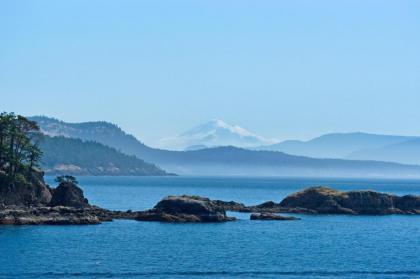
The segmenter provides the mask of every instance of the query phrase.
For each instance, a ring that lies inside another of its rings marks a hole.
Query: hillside
[[[379,148],[367,149],[356,151],[348,155],[347,158],[352,159],[364,160],[368,158],[371,159],[396,162],[410,164],[416,164],[420,165],[420,139],[414,139],[389,145]]]
[[[380,148],[386,146],[420,138],[407,136],[380,135],[364,133],[335,133],[333,134],[327,134],[307,141],[289,140],[272,145],[259,147],[258,150],[279,151],[295,155],[323,158],[346,158],[352,153],[363,150]],[[374,157],[366,157],[363,159],[377,159]]]
[[[189,174],[212,175],[235,175],[280,176],[333,177],[420,177],[420,167],[400,164],[375,161],[346,160],[340,159],[321,159],[290,155],[282,152],[262,151],[254,151],[233,147],[219,147],[193,151],[174,153],[159,158],[159,163],[169,170],[179,173]]]
[[[43,116],[28,117],[28,118],[38,123],[43,134],[51,136],[62,136],[70,138],[77,138],[89,141],[96,141],[105,145],[110,146],[129,154],[135,154],[140,149],[149,149],[145,145],[138,141],[135,137],[124,132],[121,128],[114,124],[102,121],[77,123],[67,123],[56,119]]]
[[[157,176],[168,175],[167,173],[154,165],[145,162],[137,157],[124,154],[115,149],[96,142],[88,141],[83,141],[80,139],[44,136],[40,144],[43,155],[41,159],[41,165],[47,174],[62,174],[85,175],[116,175]]]
[[[420,167],[393,163],[331,159],[319,159],[290,155],[281,152],[265,151],[256,151],[232,147],[223,147],[189,151],[170,151],[151,148],[145,145],[132,136],[123,131],[115,125],[102,122],[93,122],[74,124],[66,123],[58,120],[42,117],[42,121],[38,121],[42,131],[65,136],[93,140],[111,146],[128,154],[132,154],[149,162],[153,162],[168,171],[179,174],[198,175],[264,175],[287,176],[325,176],[348,177],[420,177]]]

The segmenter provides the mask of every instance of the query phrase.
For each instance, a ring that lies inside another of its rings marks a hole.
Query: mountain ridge
[[[113,147],[127,154],[134,155],[144,160],[158,165],[168,171],[179,174],[198,175],[245,175],[290,176],[323,176],[350,177],[354,176],[361,177],[420,177],[420,166],[416,166],[374,161],[359,161],[339,159],[321,159],[290,155],[281,152],[249,150],[230,146],[203,149],[192,151],[172,151],[152,148],[145,145],[132,136],[119,129],[121,134],[103,138],[109,134],[105,130],[95,133],[96,129],[91,129],[90,133],[79,132],[72,136],[85,136],[103,144],[111,143]],[[125,136],[132,145],[128,146],[122,141],[114,140]],[[51,127],[51,123],[46,123],[44,118],[44,123],[39,123],[43,130]],[[65,125],[64,121],[61,125]]]
[[[290,154],[322,158],[333,158],[346,159],[352,153],[362,150],[367,150],[384,147],[390,145],[420,138],[415,136],[406,136],[384,135],[374,134],[359,132],[353,132],[351,133],[332,133],[323,135],[306,141],[290,140],[285,141],[272,145],[259,147],[258,150],[282,151]],[[375,160],[376,158],[372,157],[368,159]]]
[[[402,163],[409,164],[420,164],[420,138],[418,138],[396,143],[388,145],[378,148],[359,150],[352,153],[347,156],[346,159],[355,160],[363,160],[366,158],[375,158],[382,161],[389,161]]]

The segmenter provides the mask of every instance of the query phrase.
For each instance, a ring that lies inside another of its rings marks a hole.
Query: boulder
[[[278,215],[271,213],[254,213],[250,215],[250,220],[277,220],[281,221],[292,220],[300,220],[300,218],[298,218],[290,216],[286,216]]]
[[[179,222],[222,222],[234,220],[235,218],[226,216],[226,211],[215,203],[209,199],[196,196],[187,196],[169,196],[160,201],[153,209],[147,211],[139,212],[136,220],[143,221]]]
[[[399,197],[399,196],[371,191],[350,191],[346,192],[340,191],[326,187],[312,187],[288,196],[280,203],[280,207],[290,212],[312,213],[323,214],[420,214],[420,196],[414,196],[410,195]]]
[[[49,204],[50,207],[59,206],[64,206],[80,208],[86,207],[90,206],[87,199],[84,197],[82,189],[75,184],[70,182],[63,182],[53,191],[53,195]]]

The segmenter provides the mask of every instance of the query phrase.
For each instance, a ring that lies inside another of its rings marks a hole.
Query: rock
[[[293,194],[287,197],[280,203],[280,207],[286,209],[290,212],[325,214],[420,214],[420,196],[415,196],[409,195],[400,197],[395,195],[380,193],[372,191],[352,191],[344,192],[325,187],[313,187]]]
[[[225,210],[209,199],[196,196],[182,196],[170,196],[163,199],[152,209],[147,211],[139,212],[135,220],[144,221],[178,222],[222,222],[235,220],[235,218],[226,216]]]
[[[23,206],[7,206],[0,209],[0,225],[40,225],[44,224],[53,225],[81,225],[98,224],[102,222],[111,221],[115,219],[135,219],[139,213],[136,212],[130,212],[112,211],[93,206],[81,208],[62,206],[53,206],[55,207],[43,206],[37,207],[31,206],[27,207]]]
[[[228,201],[216,200],[212,200],[213,203],[220,208],[226,211],[227,211],[246,212],[247,208],[243,203],[239,203],[234,201]]]
[[[84,197],[83,192],[75,183],[68,181],[62,181],[58,187],[54,189],[49,188],[43,181],[42,176],[34,177],[31,183],[15,185],[12,187],[1,187],[0,198],[0,225],[38,225],[42,224],[57,225],[80,225],[95,224],[116,219],[135,219],[139,213],[130,211],[123,212],[106,210],[96,206],[89,205],[88,200]]]
[[[52,199],[48,206],[63,206],[76,207],[81,208],[90,206],[87,199],[84,197],[83,192],[76,184],[69,182],[62,182],[55,190],[54,188]]]
[[[280,206],[280,204],[272,201],[267,201],[269,202],[265,202],[259,205],[253,206],[247,206],[245,210],[244,209],[245,212],[264,213],[276,213],[287,212],[288,210]]]
[[[99,224],[102,220],[94,210],[86,210],[67,207],[59,207],[8,207],[0,211],[0,224],[7,225],[38,225],[42,224],[57,225],[74,225]]]
[[[0,225],[37,225],[41,224],[60,225],[76,225],[97,224],[106,221],[111,221],[114,219],[135,219],[139,212],[125,211],[127,212],[106,210],[96,206],[89,205],[88,200],[84,197],[83,192],[73,181],[61,181],[60,185],[54,189],[49,188],[44,182],[43,177],[43,173],[34,171],[24,179],[15,179],[21,182],[10,185],[5,182],[5,176],[0,176]]]
[[[406,196],[399,197],[395,199],[395,207],[403,211],[404,212],[410,212],[419,214],[420,208],[420,198],[419,196],[411,195],[404,195]]]
[[[250,220],[278,220],[282,221],[289,220],[300,220],[300,218],[298,218],[290,216],[284,216],[278,215],[271,213],[254,213],[250,215]]]
[[[51,194],[47,186],[44,181],[43,176],[43,172],[39,171],[33,168],[30,173],[25,177],[19,174],[17,175],[18,177],[14,183],[10,183],[8,178],[4,174],[0,174],[0,204],[9,205],[44,205],[49,203],[51,199]]]

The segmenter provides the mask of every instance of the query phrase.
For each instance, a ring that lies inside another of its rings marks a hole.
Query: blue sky
[[[11,111],[26,115],[48,115],[68,121],[105,120],[116,123],[147,143],[152,144],[159,138],[173,135],[210,119],[219,118],[231,123],[238,124],[263,136],[282,139],[291,138],[307,138],[329,132],[363,131],[379,133],[420,135],[420,1],[245,1],[205,1],[201,0],[181,1],[74,0],[64,1],[6,1],[0,1],[0,110]]]

